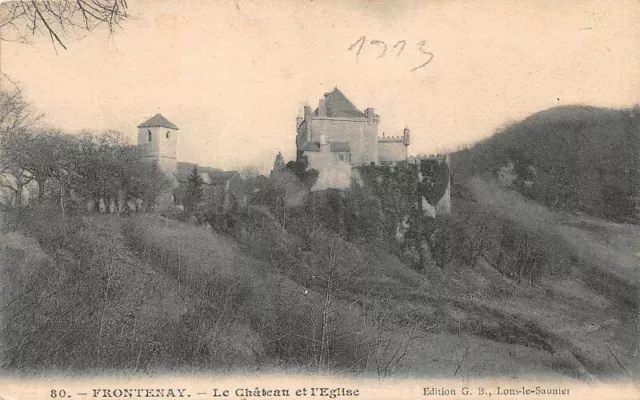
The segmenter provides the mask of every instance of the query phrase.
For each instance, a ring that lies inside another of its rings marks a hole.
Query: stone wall
[[[172,175],[177,172],[177,139],[178,134],[176,130],[160,127],[154,127],[152,128],[138,128],[138,145],[143,148],[146,153],[149,157],[156,158],[159,168],[167,174]],[[151,132],[151,140],[149,143],[149,132]]]
[[[305,123],[311,123],[311,141],[320,141],[320,136],[324,135],[327,141],[349,141],[351,156],[351,163],[355,165],[369,164],[378,161],[377,124],[370,125],[365,118],[340,118],[318,117],[313,117]]]
[[[405,145],[402,137],[394,137],[390,138],[378,138],[378,159],[380,164],[389,163],[394,163],[407,160],[407,153],[408,149]]]

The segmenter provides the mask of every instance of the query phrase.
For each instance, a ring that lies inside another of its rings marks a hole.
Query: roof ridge
[[[157,113],[149,119],[138,126],[138,128],[164,127],[171,129],[178,130],[178,127],[172,123],[159,113]]]
[[[364,113],[357,108],[337,86],[336,86],[333,91],[323,94],[327,100],[327,110],[332,114],[336,114],[336,116],[364,116]]]

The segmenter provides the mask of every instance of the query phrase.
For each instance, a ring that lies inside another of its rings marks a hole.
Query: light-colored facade
[[[383,134],[382,138],[378,138],[378,162],[382,165],[393,165],[400,161],[406,161],[408,158],[408,146],[410,142],[410,131],[408,127],[405,127],[402,136],[394,136],[390,137]]]
[[[138,126],[138,145],[142,147],[149,158],[157,163],[158,167],[172,179],[177,171],[178,145],[178,127],[169,121],[160,114],[156,114],[150,119]]]
[[[374,112],[374,108],[368,108],[363,112],[357,109],[336,87],[332,92],[326,93],[319,102],[318,107],[314,112],[307,104],[304,109],[304,115],[296,120],[296,138],[297,158],[307,157],[308,168],[318,170],[322,188],[343,188],[351,182],[342,179],[333,179],[342,177],[345,168],[367,165],[392,166],[404,161],[417,167],[417,184],[422,194],[419,207],[426,215],[433,216],[451,214],[450,162],[449,155],[420,156],[409,158],[408,149],[411,138],[410,128],[405,127],[401,135],[396,136],[378,135],[380,116]]]
[[[149,162],[155,162],[159,169],[164,172],[174,188],[179,187],[179,182],[176,178],[177,168],[178,127],[169,121],[160,114],[156,114],[151,118],[138,126],[138,146],[143,148],[148,158]],[[160,194],[156,202],[156,209],[161,210],[165,210],[174,206],[174,197],[171,189]]]
[[[324,168],[344,163],[355,165],[368,165],[390,164],[407,160],[407,149],[410,138],[410,132],[408,128],[404,130],[402,136],[392,137],[378,137],[378,129],[380,121],[380,116],[374,112],[374,108],[367,108],[363,113],[355,107],[337,87],[332,92],[326,93],[320,101],[317,109],[313,112],[310,106],[304,106],[304,117],[298,117],[296,123],[296,145],[298,158],[306,156],[309,162],[309,167],[322,172]]]

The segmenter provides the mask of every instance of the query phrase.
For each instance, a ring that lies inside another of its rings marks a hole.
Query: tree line
[[[4,207],[21,207],[25,188],[37,187],[37,200],[54,199],[63,214],[71,207],[87,207],[92,200],[94,209],[99,209],[101,201],[107,206],[113,202],[120,209],[125,209],[129,204],[136,203],[146,209],[153,208],[157,195],[170,184],[157,166],[147,161],[141,149],[131,144],[118,132],[110,131],[99,133],[84,132],[78,135],[71,134],[55,129],[41,127],[37,118],[19,92],[12,93],[2,92],[0,96],[0,187],[7,195],[3,202]]]
[[[612,109],[584,106],[565,106],[544,110],[516,123],[509,124],[490,137],[468,149],[452,154],[453,172],[461,181],[475,175],[498,176],[501,171],[510,169],[513,176],[512,187],[527,197],[555,209],[578,210],[596,216],[619,221],[637,221],[640,203],[638,198],[639,178],[640,109],[638,105],[624,109]]]

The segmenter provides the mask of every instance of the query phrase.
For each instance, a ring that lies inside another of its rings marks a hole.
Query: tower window
[[[152,133],[149,129],[148,132],[148,142],[152,142]]]
[[[166,138],[169,139],[170,133],[170,131],[167,131],[166,134]]]

